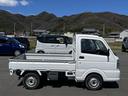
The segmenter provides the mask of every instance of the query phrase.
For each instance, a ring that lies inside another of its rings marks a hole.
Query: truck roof
[[[50,34],[44,34],[37,37],[68,37],[63,35]]]
[[[86,37],[95,38],[100,37],[96,35],[92,35],[82,34],[76,34],[77,37],[82,36]]]

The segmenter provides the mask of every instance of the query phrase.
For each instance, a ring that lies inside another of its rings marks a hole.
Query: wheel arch
[[[93,69],[86,71],[82,76],[82,77],[84,81],[87,77],[88,76],[92,74],[96,74],[102,77],[103,81],[105,81],[106,76],[104,72],[98,69]]]
[[[20,74],[22,76],[23,76],[28,73],[34,73],[40,75],[38,76],[42,76],[42,74],[38,69],[37,71],[33,70],[25,70],[27,71],[22,70]]]
[[[37,53],[44,53],[46,52],[42,50],[38,50]]]
[[[100,74],[96,72],[91,72],[93,73],[89,73],[85,78],[85,81],[87,77],[93,74],[99,75],[102,79],[103,81],[103,76]]]

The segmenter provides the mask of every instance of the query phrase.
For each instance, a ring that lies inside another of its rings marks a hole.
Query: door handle
[[[84,59],[84,56],[79,56],[79,59]]]

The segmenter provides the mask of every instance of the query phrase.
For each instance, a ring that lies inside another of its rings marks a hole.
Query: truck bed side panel
[[[9,69],[15,70],[19,69],[24,70],[40,70],[44,71],[42,70],[47,71],[55,71],[53,70],[58,71],[74,71],[75,69],[75,63],[68,63],[54,62],[24,62],[20,61],[22,62],[17,61],[19,62],[14,61],[10,61],[12,62],[9,62]]]

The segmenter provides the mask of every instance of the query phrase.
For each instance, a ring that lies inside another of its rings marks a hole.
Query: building
[[[100,34],[99,30],[95,29],[83,28],[82,33],[84,34],[97,35],[99,36]]]
[[[35,29],[34,31],[33,29],[34,35],[39,36],[37,35],[47,34],[50,32],[46,30]]]
[[[120,38],[123,39],[125,38],[123,37],[128,37],[128,29],[123,31],[120,33]]]
[[[120,32],[113,32],[109,33],[109,36],[107,37],[112,38],[120,38]]]

